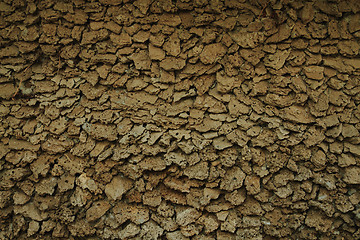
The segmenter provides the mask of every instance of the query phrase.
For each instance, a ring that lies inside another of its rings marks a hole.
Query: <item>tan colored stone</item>
[[[160,18],[158,23],[161,24],[170,26],[174,27],[179,25],[180,23],[181,25],[181,19],[179,15],[173,14],[162,14]]]
[[[76,221],[68,226],[69,231],[72,236],[76,236],[83,237],[87,236],[92,235],[95,233],[96,229],[87,222],[86,219],[82,219],[78,221]]]
[[[175,232],[170,232],[166,233],[166,238],[169,240],[189,240],[190,238],[184,236],[181,232],[182,231],[173,231]]]
[[[35,152],[39,150],[40,146],[41,145],[34,145],[27,141],[15,139],[16,138],[11,138],[8,145],[10,149],[17,150],[28,150],[33,151]]]
[[[218,150],[222,150],[226,148],[228,148],[232,146],[232,143],[226,139],[226,138],[222,136],[223,137],[218,137],[213,140],[213,144],[214,148]]]
[[[132,180],[125,177],[117,176],[115,177],[114,177],[110,183],[105,186],[105,192],[108,198],[109,198],[115,201],[117,200],[121,200],[123,195],[133,187],[133,182]]]
[[[14,213],[16,214],[20,214],[24,216],[32,219],[38,221],[43,221],[47,218],[47,214],[43,212],[40,212],[40,211],[35,205],[33,202],[27,203],[29,204],[18,206],[14,206]]]
[[[230,193],[226,193],[225,195],[225,199],[231,203],[232,205],[236,206],[240,205],[245,201],[246,197],[246,190],[244,189],[239,189]]]
[[[58,159],[58,164],[63,168],[68,171],[71,175],[75,175],[77,173],[83,173],[84,168],[88,165],[87,164],[84,159],[72,156],[71,154],[64,154],[63,156]],[[46,161],[46,160],[47,159],[43,160]]]
[[[160,61],[164,59],[165,57],[165,52],[160,48],[153,46],[155,45],[149,44],[149,55],[150,59],[154,60],[158,60]]]
[[[343,178],[344,182],[348,183],[349,184],[360,184],[360,168],[358,167],[347,167],[345,170]]]
[[[160,171],[165,169],[167,165],[166,166],[166,161],[161,157],[146,157],[148,158],[144,158],[139,164],[140,168],[144,170],[147,170]]]
[[[315,154],[314,153],[311,159],[311,162],[316,166],[314,167],[320,168],[325,166],[327,162],[327,159],[325,154],[322,150],[318,150]]]
[[[29,226],[27,232],[27,236],[29,237],[33,235],[38,232],[38,231],[40,227],[40,226],[39,222],[32,220],[29,224]]]
[[[58,181],[58,188],[60,192],[65,192],[74,188],[75,177],[69,174],[63,174]]]
[[[112,211],[114,212],[115,216],[115,217],[119,223],[120,224],[122,224],[128,220],[138,225],[142,224],[148,221],[149,219],[149,211],[146,207],[139,205],[133,205],[127,204],[123,202],[118,202],[114,207]]]
[[[111,33],[110,36],[110,40],[116,45],[120,48],[131,45],[132,43],[132,39],[124,30],[120,35]]]
[[[294,105],[289,107],[288,107],[281,110],[281,116],[287,120],[288,120],[300,123],[310,123],[315,121],[315,119],[309,112],[309,110],[303,107]]]
[[[28,202],[31,198],[23,192],[21,191],[16,191],[13,196],[13,203],[16,205],[23,205]]]
[[[359,135],[359,132],[355,126],[350,124],[344,124],[342,130],[342,134],[344,138],[355,137]]]
[[[290,54],[290,50],[286,50],[282,51],[278,50],[273,54],[267,55],[264,60],[264,62],[265,66],[273,68],[276,70],[277,70],[281,69],[284,65],[286,61]]]
[[[84,32],[82,38],[81,45],[92,44],[98,42],[96,41],[101,41],[107,38],[109,35],[108,31],[106,29],[102,29],[98,31],[96,31]]]
[[[204,225],[204,229],[206,234],[208,234],[216,230],[219,226],[219,222],[217,220],[216,216],[212,215],[202,215],[198,220],[199,223],[203,225]]]
[[[317,231],[326,232],[329,230],[333,221],[333,220],[329,218],[321,212],[316,210],[310,210],[307,214],[305,221],[305,224],[309,226],[310,227],[314,227]]]
[[[138,32],[133,36],[133,38],[134,42],[138,42],[142,43],[146,42],[149,38],[150,36],[150,32],[146,31],[142,31],[142,30]]]
[[[160,205],[162,200],[161,195],[158,191],[154,190],[155,191],[149,191],[145,192],[143,196],[142,195],[142,200],[144,204],[144,205],[148,205],[154,207],[156,207]]]
[[[203,161],[191,166],[190,166],[184,169],[184,175],[188,176],[191,180],[193,178],[195,179],[204,180],[208,178],[209,172],[208,174],[209,169],[208,167],[208,163],[204,161]]]
[[[106,139],[110,141],[113,141],[117,139],[117,134],[116,127],[112,125],[106,125],[97,123],[93,124],[85,123],[82,127],[88,134],[96,139],[101,140]]]
[[[176,222],[181,226],[186,226],[196,221],[201,215],[201,213],[194,208],[187,208],[183,210],[176,214]]]
[[[181,50],[180,45],[180,40],[177,33],[175,32],[166,40],[163,46],[163,50],[165,50],[167,54],[168,55],[176,57],[180,54]]]
[[[250,107],[249,107],[243,103],[234,98],[231,98],[229,104],[228,102],[228,107],[230,115],[235,116],[245,115],[249,113],[250,109]]]
[[[230,37],[240,46],[243,48],[254,48],[264,42],[265,38],[264,33],[260,32],[248,32],[244,29],[235,29],[234,31],[230,32],[229,33]]]
[[[111,206],[107,201],[99,200],[101,201],[94,202],[90,208],[86,211],[86,220],[89,222],[95,221],[96,220],[103,216],[110,208]]]
[[[291,33],[292,28],[286,24],[283,24],[278,27],[278,31],[273,35],[269,37],[266,41],[268,43],[275,43],[283,41],[289,38]]]
[[[101,192],[103,191],[99,188],[98,183],[97,183],[92,179],[85,174],[87,173],[82,173],[76,180],[76,184],[82,188],[83,190],[87,189],[91,192],[95,194],[103,193]]]
[[[219,60],[225,55],[227,50],[225,46],[224,46],[220,43],[213,43],[215,44],[206,45],[200,55],[200,59],[202,63],[207,64],[212,64],[218,61]]]
[[[70,198],[70,203],[74,206],[83,207],[91,197],[91,194],[83,190],[79,187],[76,187],[75,191],[73,193]]]
[[[133,223],[129,223],[125,228],[120,231],[119,230],[118,237],[121,239],[127,239],[133,237],[135,237],[140,231],[140,227],[137,225]]]
[[[357,164],[356,163],[356,161],[354,157],[350,154],[344,154],[344,153],[339,156],[338,157],[338,163],[340,167],[347,167],[353,165]]]
[[[233,167],[227,171],[225,175],[222,179],[220,183],[220,189],[223,189],[227,191],[232,191],[241,187],[246,176],[244,172],[238,167]]]
[[[150,59],[148,51],[142,50],[141,51],[133,53],[129,58],[134,61],[134,62],[136,69],[143,70],[150,70],[151,64],[151,59]]]
[[[254,195],[260,193],[260,178],[258,176],[252,175],[254,176],[246,176],[244,183],[245,186],[248,194],[250,195]]]
[[[40,183],[38,183],[35,185],[35,189],[36,191],[39,195],[43,195],[47,194],[52,195],[54,192],[57,185],[57,178],[53,177],[49,178],[47,178],[40,181]]]
[[[0,54],[0,58],[9,57],[14,57],[18,55],[19,54],[19,50],[18,47],[17,47],[13,45],[9,46],[6,47],[2,48],[1,47]]]
[[[210,88],[213,84],[215,80],[215,76],[213,75],[202,75],[195,79],[194,85],[197,91],[197,94],[200,96],[204,95]]]
[[[304,67],[304,71],[306,76],[309,78],[317,80],[322,80],[324,77],[324,73],[323,75],[324,69],[324,67],[318,66],[307,66],[309,67]]]
[[[242,63],[241,61],[241,57],[245,59],[245,60],[249,62],[254,66],[256,66],[261,60],[264,56],[265,54],[260,48],[257,48],[253,49],[241,49],[240,51],[240,55],[236,54],[235,53],[233,58],[229,56],[229,58],[233,65],[238,66],[236,67],[241,67]],[[235,57],[236,55],[237,57],[236,59]]]
[[[186,60],[181,58],[169,57],[167,57],[160,62],[160,67],[167,71],[169,71],[180,70],[184,68],[186,64]]]

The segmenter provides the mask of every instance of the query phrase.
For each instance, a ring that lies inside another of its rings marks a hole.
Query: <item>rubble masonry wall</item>
[[[198,240],[219,239],[360,239],[360,107],[360,2],[336,0],[208,0],[93,0],[1,0],[0,8],[0,239],[194,239]]]

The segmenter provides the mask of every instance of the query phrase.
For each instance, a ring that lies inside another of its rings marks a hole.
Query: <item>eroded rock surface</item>
[[[141,0],[43,1],[0,0],[0,239],[315,239],[360,239],[360,56],[360,1],[308,0],[274,0],[270,1],[234,0],[188,1]]]

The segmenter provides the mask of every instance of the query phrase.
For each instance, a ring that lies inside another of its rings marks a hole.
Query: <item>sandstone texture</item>
[[[57,0],[1,0],[0,5],[0,240],[25,239],[92,239],[150,239],[192,239],[196,240],[227,239],[267,240],[274,239],[328,239],[345,240],[360,239],[360,2],[356,0],[172,0]]]

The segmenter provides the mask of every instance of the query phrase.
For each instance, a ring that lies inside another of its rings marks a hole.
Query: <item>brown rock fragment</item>
[[[68,226],[68,228],[72,236],[76,236],[83,237],[88,236],[94,234],[96,230],[85,220],[87,219],[81,219],[83,220],[76,221]]]
[[[99,187],[98,183],[96,182],[91,178],[86,175],[86,173],[82,173],[76,180],[76,185],[81,187],[83,190],[87,189],[94,194],[98,194],[102,193],[102,191]]]
[[[33,202],[27,203],[29,204],[18,206],[14,206],[14,213],[16,214],[20,214],[26,217],[28,217],[34,220],[39,221],[43,221],[47,218],[47,214],[43,212],[40,212],[40,211],[35,205]]]
[[[190,166],[184,169],[184,175],[188,176],[191,180],[193,178],[195,179],[204,180],[208,178],[209,172],[208,163],[204,161],[203,161],[191,166]]]
[[[108,36],[108,32],[106,29],[102,29],[98,31],[96,31],[84,32],[82,38],[81,45],[83,45],[95,43],[98,41],[101,41],[107,38]]]
[[[345,170],[343,178],[344,182],[348,183],[349,184],[360,184],[360,168],[358,167],[347,167]]]
[[[245,181],[244,183],[247,191],[249,195],[254,195],[259,193],[261,189],[260,188],[260,178],[257,176],[246,176]]]
[[[325,232],[329,230],[333,221],[329,218],[322,212],[317,210],[312,210],[308,211],[305,221],[305,224],[309,226],[309,227],[313,227],[318,231]]]
[[[82,127],[88,134],[96,139],[101,140],[106,139],[110,141],[113,141],[117,139],[117,134],[116,127],[112,125],[106,125],[97,123],[93,124],[85,123]]]
[[[344,55],[345,56],[354,56],[358,55],[360,50],[360,46],[358,42],[357,41],[353,41],[347,40],[349,41],[343,41],[339,42],[337,46],[339,50],[340,54]]]
[[[131,37],[124,31],[119,35],[115,34],[110,34],[110,40],[116,45],[120,48],[131,45],[132,41]]]
[[[16,88],[13,84],[7,83],[5,84],[0,84],[0,98],[9,99],[14,96],[15,92],[16,92]]]
[[[230,37],[239,45],[243,48],[254,48],[263,42],[264,42],[265,38],[264,33],[262,32],[248,32],[245,30],[239,29],[235,29],[235,30],[229,33]]]
[[[335,205],[338,210],[344,213],[346,213],[350,211],[354,210],[354,207],[352,203],[350,202],[349,197],[343,194],[337,194],[335,201]]]
[[[250,107],[249,107],[243,103],[234,98],[231,98],[229,103],[228,106],[229,111],[230,115],[234,116],[245,115],[243,114],[248,114],[250,110]]]
[[[4,144],[0,142],[0,159],[2,159],[9,151],[10,153],[10,150],[7,145],[4,145]]]
[[[73,155],[68,154],[64,154],[63,156],[58,159],[58,164],[63,168],[68,171],[71,175],[75,175],[77,173],[83,173],[84,168],[88,165],[87,164],[84,159],[72,156]],[[45,157],[44,161],[48,160]]]
[[[32,220],[29,224],[29,226],[27,232],[27,236],[29,237],[33,235],[39,230],[40,226],[39,222]]]
[[[180,23],[181,25],[181,19],[179,15],[173,14],[162,14],[160,18],[158,23],[161,24],[170,26],[174,27],[179,25]]]
[[[314,153],[311,159],[311,162],[316,166],[314,167],[320,168],[325,166],[327,162],[326,156],[324,152],[322,150],[318,150],[315,154]]]
[[[273,43],[280,42],[289,38],[291,33],[291,27],[286,24],[282,24],[278,29],[277,33],[276,33],[270,37],[265,41],[268,43]]]
[[[8,206],[8,205],[11,201],[12,192],[10,191],[0,191],[0,209],[2,209]]]
[[[141,51],[134,53],[130,56],[130,59],[133,60],[135,65],[136,69],[143,70],[149,70],[151,66],[151,62],[148,51],[142,50]]]
[[[183,210],[176,214],[176,222],[181,226],[186,226],[190,224],[191,223],[195,222],[201,215],[201,213],[194,208],[187,208]]]
[[[130,223],[123,229],[118,233],[118,237],[121,239],[125,239],[129,238],[134,237],[140,232],[140,227],[137,225],[133,223]]]
[[[60,192],[64,192],[66,191],[74,188],[74,185],[75,177],[70,175],[63,174],[60,178],[58,182],[58,187]]]
[[[89,222],[95,221],[96,220],[103,216],[110,208],[111,206],[107,201],[99,200],[101,201],[94,202],[92,206],[87,210],[86,215],[86,220]]]
[[[184,68],[186,64],[186,60],[181,58],[169,57],[167,57],[160,62],[160,67],[167,71],[169,71],[180,70]]]
[[[53,177],[49,178],[44,179],[35,185],[35,189],[36,191],[39,195],[43,195],[47,194],[52,195],[54,192],[57,185],[57,178]]]
[[[316,66],[309,66],[304,68],[305,75],[309,78],[317,80],[322,80],[324,76],[323,71],[324,73],[324,67]]]
[[[200,59],[202,63],[207,64],[212,64],[214,63],[223,57],[226,53],[226,47],[224,46],[220,43],[213,43],[215,44],[206,45],[200,55]]]
[[[202,75],[195,79],[194,85],[197,90],[197,94],[200,96],[206,93],[210,88],[213,84],[215,80],[215,76],[213,75]]]
[[[166,40],[163,46],[163,49],[166,51],[167,55],[173,56],[175,57],[179,55],[181,51],[180,44],[180,40],[177,33],[175,32],[169,37],[167,41]]]
[[[315,121],[315,118],[309,113],[308,109],[305,108],[300,106],[293,105],[293,106],[288,107],[281,110],[281,116],[287,120],[288,120],[300,123],[310,123]]]
[[[228,170],[223,178],[220,183],[220,188],[228,191],[232,191],[241,187],[246,176],[244,172],[238,167],[234,167]]]
[[[105,186],[105,192],[108,198],[109,198],[115,201],[116,200],[121,200],[123,194],[124,194],[133,187],[133,182],[132,180],[125,177],[117,176],[115,177],[114,177],[110,183]]]
[[[315,10],[312,3],[306,3],[304,7],[302,9],[300,13],[300,17],[301,19],[305,24],[311,21],[314,17]]]
[[[277,50],[274,54],[271,54],[265,57],[264,62],[265,66],[267,66],[275,69],[278,70],[284,66],[285,62],[289,56],[290,55],[290,51],[288,50],[281,51]]]
[[[15,139],[16,138],[11,138],[8,145],[10,149],[19,150],[29,150],[35,152],[39,150],[40,146],[41,145],[34,145],[31,143],[27,141]]]
[[[357,164],[356,163],[356,161],[354,157],[350,154],[344,154],[344,153],[339,156],[338,157],[338,163],[340,167],[347,167],[353,165]]]
[[[235,206],[241,205],[245,200],[247,195],[246,194],[246,190],[242,188],[237,190],[236,190],[230,193],[226,193],[225,195],[225,199]]]
[[[232,143],[228,141],[225,137],[218,137],[213,140],[213,144],[214,148],[218,150],[222,150],[226,148],[228,148],[232,146]]]
[[[18,55],[19,54],[19,50],[18,47],[17,47],[13,45],[3,48],[1,48],[0,53],[0,58],[9,57],[13,57]]]
[[[150,59],[155,60],[160,60],[160,61],[164,59],[165,57],[165,52],[160,48],[153,46],[155,45],[149,44],[149,55]]]
[[[115,215],[115,217],[119,223],[120,224],[122,224],[128,220],[129,220],[138,225],[142,224],[148,221],[149,219],[149,211],[146,207],[139,205],[131,205],[121,202],[118,203],[118,204],[114,206],[113,211]]]
[[[359,132],[355,126],[350,124],[344,124],[342,130],[342,134],[344,138],[347,138],[359,136]]]

